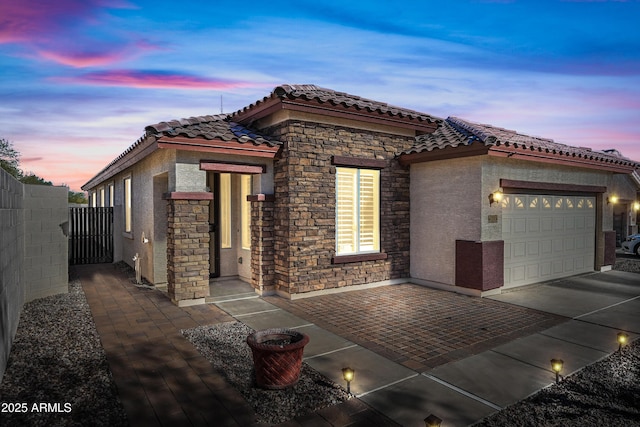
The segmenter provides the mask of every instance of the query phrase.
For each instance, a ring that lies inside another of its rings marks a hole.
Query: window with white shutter
[[[379,211],[380,193],[379,186],[380,174],[379,170],[336,167],[336,255],[342,255],[379,252],[380,248],[379,233]]]

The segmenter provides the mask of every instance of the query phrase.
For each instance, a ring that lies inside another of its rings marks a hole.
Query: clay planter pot
[[[268,329],[255,332],[247,337],[247,343],[252,351],[257,385],[262,388],[271,389],[282,389],[295,385],[299,379],[301,369],[304,347],[309,341],[309,337],[305,334],[290,329]]]

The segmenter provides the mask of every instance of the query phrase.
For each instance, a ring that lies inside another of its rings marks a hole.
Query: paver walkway
[[[235,320],[213,304],[179,308],[160,292],[135,286],[126,274],[112,265],[102,264],[75,267],[87,299],[123,405],[132,426],[175,426],[179,425],[228,426],[256,426],[254,411],[244,399],[180,333],[181,329]],[[356,398],[344,403],[286,423],[287,426],[317,425],[322,426],[338,426],[361,425],[376,426],[397,425]]]
[[[500,302],[457,294],[411,284],[393,285],[359,291],[351,291],[291,301],[276,297],[266,297],[265,300],[389,359],[418,372],[473,355],[521,337],[541,331],[568,320],[564,317]]]

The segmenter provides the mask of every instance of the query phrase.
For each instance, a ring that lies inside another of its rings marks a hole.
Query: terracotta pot
[[[304,347],[309,341],[309,337],[305,334],[289,329],[268,329],[255,332],[247,337],[247,343],[252,350],[257,386],[268,389],[282,389],[295,385],[299,379],[302,363]]]

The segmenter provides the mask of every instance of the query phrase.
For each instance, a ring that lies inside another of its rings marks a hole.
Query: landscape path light
[[[347,392],[350,393],[350,385],[351,381],[353,381],[355,373],[353,369],[349,367],[346,367],[342,369],[343,378],[347,383]]]
[[[558,383],[560,378],[560,372],[562,371],[564,362],[562,359],[551,359],[551,363],[552,369],[555,372],[556,376],[556,383]]]
[[[432,414],[429,415],[429,416],[424,419],[425,425],[425,427],[440,427],[442,422],[442,420],[436,416]]]
[[[627,344],[629,336],[629,335],[624,332],[619,332],[617,335],[617,341],[619,345],[619,347],[618,351],[621,351],[622,347]]]

